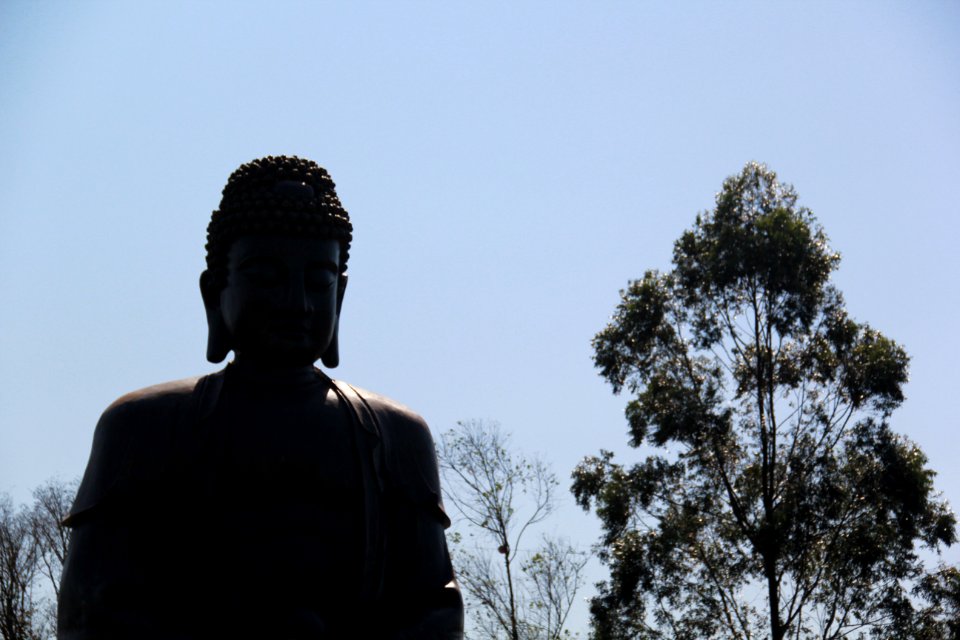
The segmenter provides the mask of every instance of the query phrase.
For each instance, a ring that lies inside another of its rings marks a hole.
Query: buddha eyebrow
[[[341,266],[336,262],[331,260],[320,260],[318,261],[314,261],[309,264],[310,267],[320,267],[327,270],[338,272]]]

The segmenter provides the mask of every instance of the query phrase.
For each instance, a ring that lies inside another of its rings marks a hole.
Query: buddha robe
[[[443,531],[450,524],[441,502],[435,452],[429,431],[420,416],[384,398],[329,379],[317,369],[289,377],[256,378],[231,365],[215,375],[152,387],[123,397],[106,410],[97,426],[91,459],[67,523],[74,531],[63,571],[57,636],[64,640],[115,638],[460,638],[462,629],[462,602],[454,579]]]

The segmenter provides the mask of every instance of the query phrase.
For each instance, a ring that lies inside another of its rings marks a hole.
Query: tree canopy
[[[616,392],[631,395],[625,411],[631,446],[654,450],[636,464],[619,464],[608,450],[584,459],[574,472],[573,493],[582,507],[595,509],[605,530],[598,548],[611,573],[590,605],[596,638],[939,638],[948,637],[951,611],[957,612],[958,575],[950,566],[928,574],[916,547],[936,548],[955,542],[955,516],[934,491],[933,475],[920,448],[891,430],[889,416],[903,401],[909,359],[903,347],[847,313],[842,295],[829,281],[840,261],[811,212],[797,203],[797,193],[763,165],[751,163],[725,181],[712,210],[701,214],[675,244],[670,272],[649,271],[627,287],[611,321],[593,340],[596,367]]]

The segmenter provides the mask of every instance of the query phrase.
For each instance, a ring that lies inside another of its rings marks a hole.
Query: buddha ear
[[[340,274],[338,282],[338,287],[336,313],[332,337],[330,343],[325,351],[321,356],[321,360],[325,367],[332,369],[337,367],[339,363],[339,348],[338,339],[340,314],[347,282],[347,278],[346,274]]]
[[[222,317],[219,300],[220,288],[216,286],[213,276],[208,269],[200,275],[200,287],[206,314],[208,329],[207,358],[210,363],[219,363],[223,361],[231,350],[229,331]]]

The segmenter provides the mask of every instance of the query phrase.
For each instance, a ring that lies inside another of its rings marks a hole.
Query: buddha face
[[[335,240],[287,236],[249,236],[241,237],[234,241],[228,254],[226,284],[219,292],[219,300],[207,302],[219,304],[219,314],[238,359],[272,367],[311,366],[327,349],[334,337],[346,281],[339,271],[340,243]]]

